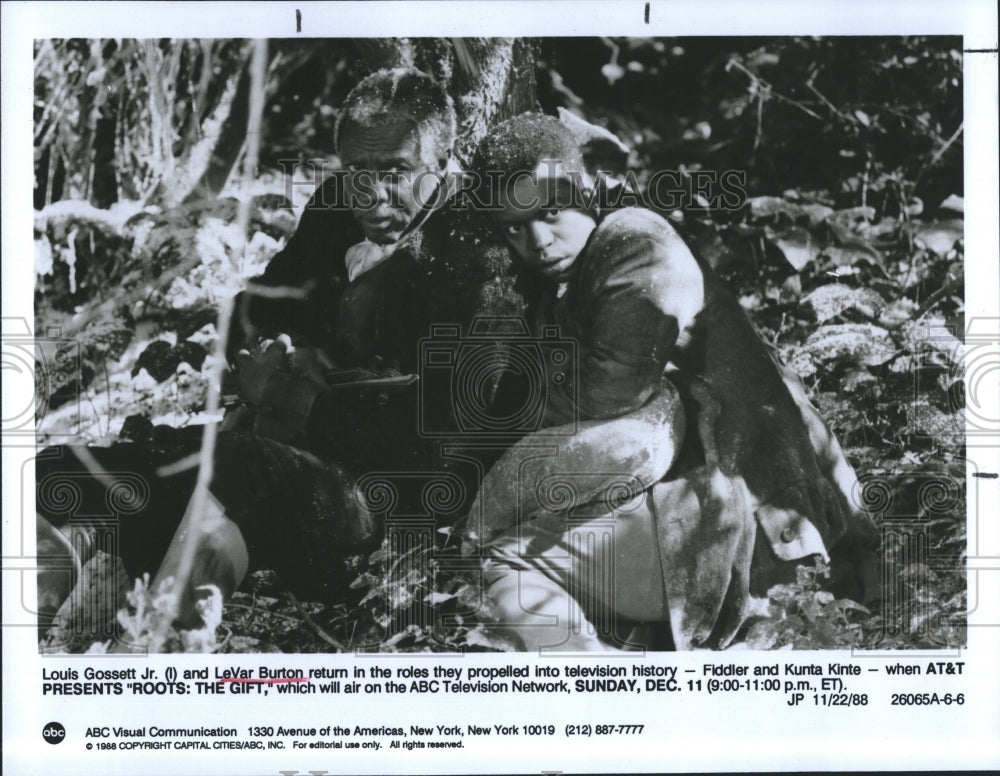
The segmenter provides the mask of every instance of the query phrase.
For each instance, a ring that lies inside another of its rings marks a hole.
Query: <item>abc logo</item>
[[[43,729],[42,734],[44,739],[47,743],[55,745],[61,743],[64,739],[66,734],[64,726],[58,722],[49,722]]]

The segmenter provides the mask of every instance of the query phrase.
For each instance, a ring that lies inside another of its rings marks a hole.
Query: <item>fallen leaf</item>
[[[764,218],[771,218],[776,216],[783,215],[793,220],[801,214],[801,210],[799,206],[780,197],[768,196],[760,196],[748,199],[751,217],[759,219]]]
[[[946,413],[923,398],[909,404],[906,411],[908,424],[910,433],[930,437],[941,444],[948,445],[964,440],[966,426],[964,409],[960,409],[956,412],[951,414]]]
[[[452,594],[448,594],[436,591],[432,591],[423,598],[424,602],[434,606],[444,603],[451,600],[456,597]]]
[[[917,224],[914,234],[914,242],[921,245],[939,256],[945,256],[953,249],[956,242],[964,238],[964,220],[960,219],[943,220]]]
[[[939,206],[939,209],[948,211],[960,214],[964,214],[964,197],[953,194],[947,197]]]
[[[780,232],[775,231],[769,228],[765,232],[768,239],[782,254],[787,261],[796,271],[800,271],[818,256],[819,248],[808,231],[799,227],[792,227]]]

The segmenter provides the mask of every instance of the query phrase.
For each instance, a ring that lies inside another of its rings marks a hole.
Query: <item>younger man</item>
[[[852,545],[863,562],[871,562],[879,539],[874,524],[853,502],[858,483],[837,442],[805,396],[797,380],[776,363],[733,296],[659,215],[635,207],[604,213],[587,200],[593,196],[573,137],[555,118],[529,113],[499,124],[480,146],[475,166],[496,206],[495,223],[526,267],[550,282],[537,307],[539,323],[559,325],[561,337],[578,341],[577,375],[545,385],[545,425],[556,426],[574,421],[606,421],[610,433],[603,444],[600,424],[584,425],[590,442],[570,441],[567,476],[584,463],[592,473],[615,472],[614,464],[642,461],[644,494],[599,508],[590,503],[559,514],[530,515],[543,480],[528,481],[514,507],[493,495],[505,491],[496,480],[509,475],[535,439],[523,439],[490,473],[478,499],[480,529],[490,561],[487,580],[491,619],[514,629],[528,648],[599,649],[616,628],[605,628],[605,641],[580,626],[581,618],[669,623],[677,649],[727,645],[744,621],[751,591],[762,595],[776,566],[815,554],[825,557],[837,543]],[[685,419],[649,407],[669,407],[675,390],[683,403]],[[619,434],[630,418],[643,424],[638,434]],[[653,476],[647,465],[654,458],[669,465]],[[644,459],[636,445],[652,452]]]

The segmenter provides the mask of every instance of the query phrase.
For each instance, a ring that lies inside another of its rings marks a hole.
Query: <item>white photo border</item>
[[[75,661],[38,655],[35,630],[24,627],[3,628],[3,761],[8,773],[213,774],[475,772],[616,772],[870,769],[907,770],[1000,768],[1000,520],[1000,480],[978,479],[981,497],[975,547],[969,540],[969,646],[937,657],[965,665],[960,685],[971,698],[966,706],[893,708],[882,702],[862,708],[828,708],[809,713],[783,708],[759,695],[706,697],[689,706],[662,695],[573,697],[571,709],[561,697],[401,696],[374,700],[340,695],[335,705],[318,698],[278,704],[241,698],[187,697],[53,698],[39,693],[42,669],[63,669]],[[990,320],[995,332],[1000,314],[1000,243],[998,183],[997,8],[990,0],[929,1],[858,0],[817,2],[712,0],[685,3],[664,1],[435,2],[169,3],[27,2],[2,5],[2,183],[3,317],[32,321],[33,262],[31,197],[32,40],[51,37],[206,37],[527,36],[848,35],[951,34],[964,39],[966,320]],[[647,725],[648,733],[633,739],[571,738],[485,737],[459,750],[377,752],[283,751],[83,752],[83,730],[89,726],[226,725],[245,731],[247,725],[313,726],[317,724],[388,725],[581,723],[600,720]],[[22,468],[34,449],[3,447],[3,618],[34,597],[34,575],[17,564],[32,553],[30,498],[22,499]],[[269,664],[273,655],[162,655],[145,658],[149,666],[185,668]],[[509,655],[406,656],[382,660],[384,666],[499,665],[515,662]],[[970,472],[1000,472],[1000,438],[969,441]],[[724,662],[718,652],[656,655],[653,662],[702,672],[704,663]],[[30,386],[3,371],[3,412],[31,403]],[[838,655],[746,654],[746,664],[805,661],[828,664]],[[57,718],[77,739],[53,746],[43,740],[42,728]],[[333,655],[328,663],[367,670],[379,656]],[[318,665],[316,656],[282,656],[281,665]],[[78,664],[113,667],[124,663],[114,658],[85,661]],[[983,408],[990,418],[1000,417],[997,405]]]

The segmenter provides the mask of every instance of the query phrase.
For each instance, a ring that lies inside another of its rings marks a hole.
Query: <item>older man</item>
[[[443,206],[458,184],[460,169],[452,157],[456,120],[451,98],[431,77],[413,69],[375,72],[358,84],[345,101],[336,139],[344,170],[321,184],[305,211],[295,234],[249,291],[239,296],[228,350],[238,366],[239,394],[253,411],[255,433],[245,430],[220,433],[212,490],[213,532],[185,539],[202,545],[201,560],[189,585],[211,582],[231,594],[248,567],[275,568],[286,587],[309,598],[336,598],[346,589],[344,559],[380,542],[382,530],[353,489],[358,478],[370,472],[410,472],[439,468],[439,446],[417,433],[418,395],[411,381],[391,378],[418,371],[418,342],[435,322],[467,327],[475,316],[520,313],[507,249],[466,214]],[[109,475],[139,473],[152,489],[146,503],[114,524],[115,545],[130,577],[154,572],[166,552],[192,484],[190,475],[157,476],[157,466],[187,451],[120,445],[90,453]],[[38,460],[40,535],[51,536],[53,524],[79,547],[86,530],[42,490],[93,470],[64,447],[47,450]],[[445,417],[452,405],[440,400],[421,409]],[[43,590],[41,596],[59,602],[66,592]],[[274,341],[255,357],[250,353],[261,339]],[[106,483],[87,498],[103,500]]]
[[[457,324],[465,334],[475,318],[520,315],[524,307],[507,248],[469,208],[452,207],[463,182],[461,169],[454,159],[455,115],[451,99],[431,77],[410,68],[376,72],[361,82],[348,97],[337,125],[337,145],[343,169],[323,183],[306,207],[298,229],[286,248],[275,257],[255,285],[300,290],[299,299],[247,292],[238,297],[236,327],[231,334],[230,352],[239,368],[242,397],[260,412],[257,431],[291,441],[361,471],[390,468],[434,451],[416,434],[417,390],[383,387],[363,390],[341,384],[334,392],[323,391],[325,380],[315,378],[318,365],[339,380],[343,374],[374,378],[419,372],[419,342],[434,324]],[[421,408],[447,424],[452,407],[438,397],[424,397],[434,404]],[[256,358],[236,351],[262,337],[277,338],[266,352]]]

